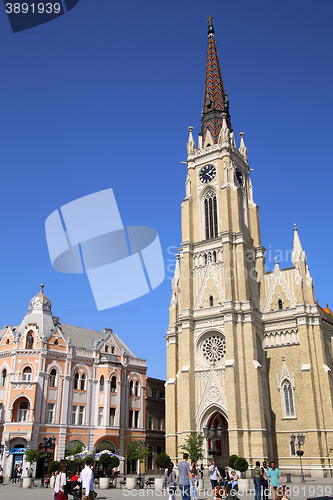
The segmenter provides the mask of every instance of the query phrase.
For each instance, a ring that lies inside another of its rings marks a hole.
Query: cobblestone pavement
[[[306,483],[301,483],[299,478],[292,478],[292,483],[289,483],[291,500],[305,500],[310,497],[328,496],[333,498],[333,478],[306,478]],[[7,482],[0,487],[0,499],[7,500],[40,500],[52,500],[53,496],[53,490],[40,487],[40,480],[36,480],[36,485],[29,489],[22,489],[18,484],[14,484]],[[127,500],[143,498],[148,500],[152,498],[163,500],[168,500],[168,495],[166,492],[156,491],[153,489],[133,490],[124,490],[121,488],[102,490],[97,489],[97,500]],[[205,491],[200,491],[198,495],[198,499],[207,500],[212,497],[212,492],[208,489],[210,485],[209,480],[205,480]],[[254,499],[254,490],[242,493],[237,493],[240,500],[249,498]],[[176,500],[181,500],[179,489],[176,495]],[[68,499],[72,500],[72,495]],[[285,477],[283,482],[285,485]],[[251,482],[251,488],[253,483]]]

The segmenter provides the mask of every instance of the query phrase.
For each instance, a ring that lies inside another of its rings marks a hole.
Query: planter
[[[99,488],[102,489],[109,489],[110,487],[110,479],[107,477],[101,477],[99,480]]]
[[[164,478],[155,478],[155,490],[162,490],[162,487]]]
[[[242,491],[246,492],[247,490],[251,489],[250,479],[238,479],[238,491],[242,490]],[[253,488],[254,490],[254,485]]]
[[[32,484],[32,478],[30,478],[24,477],[23,480],[23,488],[31,488]]]
[[[127,477],[126,480],[126,489],[135,489],[136,487],[136,478],[132,477]]]

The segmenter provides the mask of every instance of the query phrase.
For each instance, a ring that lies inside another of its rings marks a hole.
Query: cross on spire
[[[207,22],[208,22],[211,27],[212,25],[212,20],[214,16],[209,16],[209,18]]]

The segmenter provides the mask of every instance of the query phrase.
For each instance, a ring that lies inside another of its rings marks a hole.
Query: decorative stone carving
[[[203,343],[201,348],[203,357],[208,361],[214,366],[215,364],[220,362],[225,355],[226,351],[226,346],[224,338],[220,335],[214,334],[205,339]]]

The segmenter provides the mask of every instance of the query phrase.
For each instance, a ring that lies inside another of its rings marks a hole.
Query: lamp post
[[[297,438],[298,449],[296,452],[300,459],[301,475],[301,482],[305,482],[303,470],[302,465],[302,457],[305,451],[301,450],[301,446],[303,446],[305,442],[305,436],[302,434],[298,434],[296,437],[293,433],[291,436],[291,443],[296,444],[296,440]]]
[[[206,440],[210,440],[212,444],[211,449],[207,452],[212,455],[213,455],[213,459],[215,460],[215,455],[216,455],[218,450],[217,450],[215,445],[216,441],[216,440],[220,440],[222,436],[222,429],[220,425],[216,426],[218,427],[216,428],[212,425],[209,429],[207,425],[203,428],[203,433]]]
[[[56,439],[55,436],[54,436],[47,438],[44,434],[41,439],[41,441],[39,445],[39,451],[42,455],[42,459],[43,461],[42,466],[42,470],[41,487],[44,487],[44,476],[45,458],[47,458],[47,464],[50,456],[54,454],[54,451]]]

